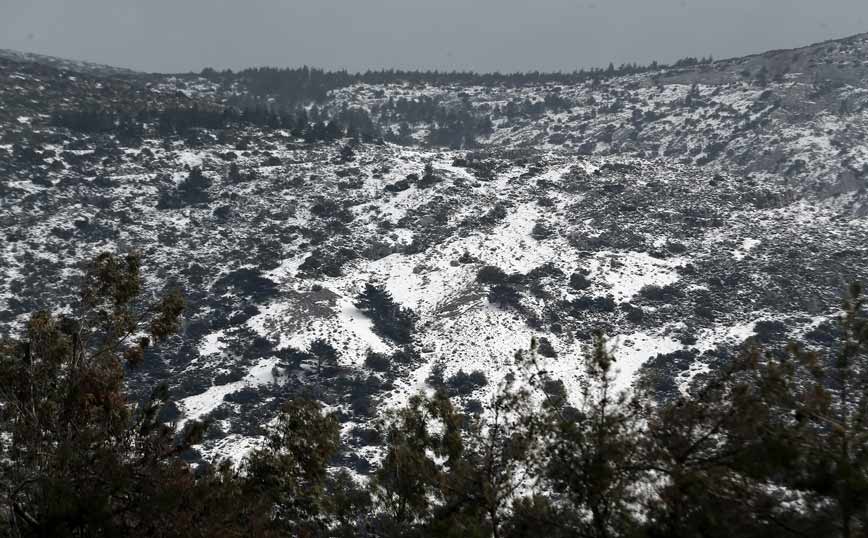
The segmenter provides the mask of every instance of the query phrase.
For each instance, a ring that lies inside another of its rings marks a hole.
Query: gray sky
[[[197,71],[206,66],[235,68],[260,65],[292,66],[307,65],[355,70],[386,67],[409,68],[470,69],[478,71],[565,70],[626,62],[670,61],[686,56],[730,57],[777,48],[787,48],[868,31],[868,0],[234,0],[0,0],[0,48],[10,48],[151,71]]]

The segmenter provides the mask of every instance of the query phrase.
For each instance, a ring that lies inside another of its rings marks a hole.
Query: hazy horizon
[[[795,47],[864,32],[868,21],[868,3],[863,0],[830,0],[820,5],[813,0],[728,0],[657,0],[652,3],[645,0],[539,0],[531,5],[514,0],[478,0],[471,5],[455,0],[426,3],[415,0],[384,0],[377,2],[330,0],[252,0],[241,5],[190,0],[179,5],[168,0],[154,0],[143,6],[134,0],[14,0],[0,8],[0,47],[153,72],[194,72],[206,67],[239,69],[254,66],[308,66],[355,71],[380,68],[490,71],[566,71],[626,63],[670,62],[686,56],[725,58]]]

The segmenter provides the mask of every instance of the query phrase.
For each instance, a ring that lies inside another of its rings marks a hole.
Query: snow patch
[[[199,352],[201,356],[220,354],[227,344],[222,340],[225,336],[225,332],[221,330],[203,337],[199,347]]]
[[[680,278],[675,268],[683,266],[687,260],[682,257],[672,257],[664,259],[655,258],[644,252],[624,252],[602,251],[595,254],[589,266],[593,279],[597,282],[602,282],[612,295],[616,302],[626,302],[632,300],[639,292],[643,288],[650,285],[663,286],[674,284]]]
[[[651,358],[659,354],[666,354],[680,349],[684,346],[676,340],[668,336],[643,332],[636,332],[629,334],[619,335],[611,339],[611,350],[615,358],[614,369],[616,374],[613,386],[618,392],[630,388],[637,374],[645,363]]]
[[[746,257],[755,247],[761,243],[761,241],[757,239],[749,238],[745,238],[740,248],[733,252],[733,258],[740,261]]]
[[[212,411],[224,401],[224,397],[243,388],[260,386],[277,381],[271,372],[278,362],[274,358],[262,359],[250,370],[245,378],[239,381],[211,387],[203,393],[185,398],[177,402],[185,418],[178,424],[178,428],[182,428],[186,421],[196,420]]]

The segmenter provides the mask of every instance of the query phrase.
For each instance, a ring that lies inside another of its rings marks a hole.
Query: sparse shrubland
[[[147,360],[147,350],[178,330],[184,302],[176,291],[145,307],[140,302],[139,258],[101,255],[89,265],[83,279],[80,302],[71,314],[34,313],[21,337],[0,344],[0,503],[0,527],[8,536],[241,536],[358,536],[453,536],[456,531],[475,536],[593,536],[799,536],[805,533],[845,537],[862,535],[868,527],[868,467],[863,456],[868,429],[868,322],[861,287],[853,285],[836,330],[826,332],[838,340],[837,353],[823,356],[796,343],[772,355],[753,344],[680,396],[656,403],[643,384],[623,393],[612,388],[617,360],[600,334],[594,336],[584,359],[586,379],[578,393],[567,393],[564,383],[542,367],[555,354],[548,340],[534,341],[514,358],[528,384],[504,384],[491,402],[467,401],[468,415],[455,408],[450,397],[463,397],[488,383],[483,372],[433,373],[428,382],[439,388],[432,397],[413,396],[408,405],[382,418],[380,430],[353,429],[352,446],[342,446],[337,415],[324,413],[319,402],[289,397],[262,443],[237,466],[218,462],[192,469],[184,459],[214,425],[189,420],[180,432],[159,419],[171,405],[165,388],[157,387],[143,403],[126,399],[123,373]],[[385,453],[365,485],[343,472],[330,473],[330,465],[356,460],[351,447],[383,441]],[[369,285],[359,299],[360,308],[390,325],[407,316],[381,288]],[[313,358],[321,369],[336,362],[339,353],[328,341],[313,341],[308,352],[283,351],[288,366]],[[352,408],[361,416],[371,412],[370,380],[354,382]],[[227,395],[226,402],[242,403],[260,398],[258,391],[243,388]],[[390,358],[372,353],[366,362],[374,371],[389,368]],[[677,353],[658,357],[658,364],[683,361]],[[413,334],[388,327],[387,334]]]
[[[0,316],[0,536],[582,536],[586,537],[849,536],[865,534],[864,312],[854,288],[843,323],[836,322],[841,283],[865,278],[865,199],[863,63],[868,35],[830,44],[714,63],[690,58],[669,69],[628,66],[580,74],[328,73],[310,69],[107,76],[0,56]],[[86,260],[103,248],[138,249],[148,257],[138,286],[136,258]],[[175,288],[184,289],[185,311],[181,316]],[[611,349],[595,329],[618,342]],[[512,356],[533,335],[532,348]]]

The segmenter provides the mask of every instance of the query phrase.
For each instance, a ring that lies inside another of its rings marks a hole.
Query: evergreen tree
[[[322,339],[317,339],[310,343],[309,352],[315,357],[317,364],[317,373],[318,377],[322,377],[323,366],[331,368],[337,366],[339,355],[337,350],[328,342]]]
[[[358,296],[356,302],[356,307],[370,316],[377,332],[399,344],[407,344],[412,340],[418,316],[411,310],[403,307],[394,301],[390,293],[381,285],[375,285],[368,283],[365,288]]]
[[[32,315],[22,340],[5,341],[0,344],[0,426],[4,436],[0,444],[0,496],[3,508],[0,519],[5,534],[13,536],[87,536],[110,535],[138,536],[155,535],[155,527],[182,520],[202,509],[200,504],[185,505],[185,498],[197,486],[191,471],[178,455],[200,440],[205,427],[192,421],[180,438],[157,418],[167,399],[166,387],[158,387],[147,401],[137,407],[128,404],[123,390],[124,368],[139,365],[152,343],[160,342],[177,330],[184,299],[174,292],[148,307],[137,300],[141,290],[139,257],[130,255],[123,259],[102,253],[86,268],[78,307],[73,316],[56,316],[44,311]],[[161,535],[184,535],[164,528]],[[140,312],[151,312],[150,318],[141,317]]]
[[[328,477],[327,468],[329,462],[339,448],[339,425],[334,415],[324,415],[320,403],[308,400],[291,400],[284,407],[275,426],[268,433],[266,445],[248,456],[243,465],[243,494],[256,498],[263,497],[268,500],[270,506],[269,515],[276,531],[297,536],[324,536],[329,523],[326,487]]]
[[[868,352],[868,330],[861,287],[854,284],[840,320],[841,345],[836,355],[828,357],[793,344],[785,354],[766,353],[756,346],[744,351],[733,363],[691,394],[660,409],[650,418],[650,459],[663,479],[648,514],[657,536],[725,536],[733,533],[743,536],[799,536],[807,534],[845,537],[863,534],[868,520],[868,459],[865,455],[868,438]],[[719,529],[720,520],[733,521],[733,527]]]
[[[432,523],[435,507],[443,498],[443,491],[439,488],[446,467],[460,459],[463,449],[463,443],[460,433],[460,418],[445,395],[438,393],[434,399],[429,400],[420,396],[413,396],[406,407],[398,411],[386,428],[386,453],[373,482],[373,491],[375,498],[387,516],[379,522],[388,535],[408,535]]]
[[[545,411],[541,417],[552,436],[540,462],[542,477],[554,493],[562,525],[576,535],[603,538],[631,535],[639,529],[640,524],[634,508],[641,499],[638,483],[651,478],[646,474],[641,452],[642,426],[647,418],[647,410],[637,395],[624,391],[616,391],[613,385],[615,362],[603,336],[599,333],[594,335],[585,366],[587,381],[581,388],[576,407],[570,407],[565,399],[546,397]],[[536,373],[532,380],[538,386],[549,379],[536,357],[538,345],[535,339],[529,353],[518,355]]]

